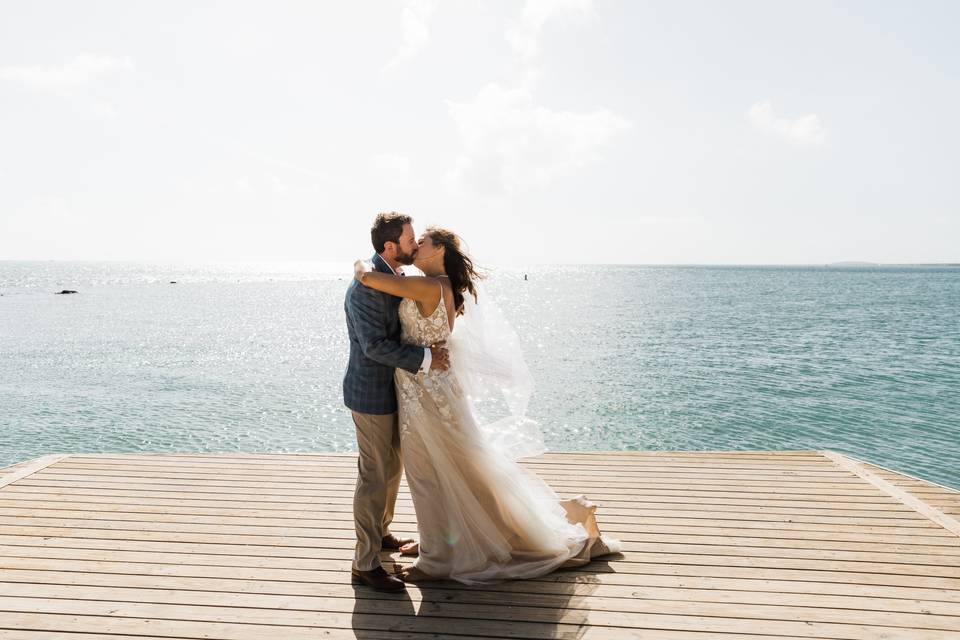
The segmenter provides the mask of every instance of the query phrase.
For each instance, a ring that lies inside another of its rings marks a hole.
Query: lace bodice
[[[403,299],[398,310],[401,326],[403,343],[428,347],[447,340],[451,333],[445,304],[443,298],[443,290],[441,286],[441,297],[436,309],[429,316],[425,317],[421,314],[415,301],[407,298]]]

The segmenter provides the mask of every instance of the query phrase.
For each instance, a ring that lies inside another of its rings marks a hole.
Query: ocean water
[[[517,329],[537,385],[529,414],[541,424],[551,450],[736,450],[831,449],[960,489],[960,269],[952,267],[765,267],[543,266],[492,270],[488,291]],[[353,425],[341,399],[341,380],[348,352],[342,304],[351,266],[307,263],[195,265],[0,261],[0,466],[54,452],[223,451],[355,451]],[[80,291],[75,295],[52,295],[64,287]]]

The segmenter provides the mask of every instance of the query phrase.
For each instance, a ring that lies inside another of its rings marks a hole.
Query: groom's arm
[[[348,308],[361,349],[365,356],[382,364],[396,368],[401,368],[415,374],[422,370],[423,366],[429,367],[429,349],[413,345],[407,345],[387,337],[387,315],[383,295],[358,285],[354,291]]]

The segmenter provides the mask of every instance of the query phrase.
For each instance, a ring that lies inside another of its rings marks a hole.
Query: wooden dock
[[[812,452],[553,453],[524,461],[562,495],[585,493],[598,504],[601,528],[624,541],[624,552],[576,571],[561,571],[538,579],[474,588],[448,582],[409,587],[404,594],[383,594],[350,584],[349,570],[354,536],[351,508],[356,465],[354,454],[112,454],[49,456],[0,470],[0,640],[132,640],[183,638],[238,640],[490,638],[680,639],[707,640],[802,638],[913,640],[960,639],[960,492],[831,453]],[[395,533],[416,534],[413,507],[404,485],[398,504]]]

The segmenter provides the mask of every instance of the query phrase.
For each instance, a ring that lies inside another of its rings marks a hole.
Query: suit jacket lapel
[[[373,265],[376,270],[383,273],[390,274],[394,274],[394,272],[381,256],[379,254],[375,254],[372,260]]]

